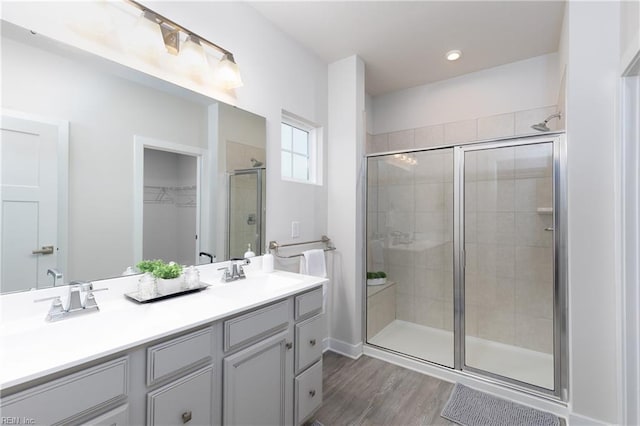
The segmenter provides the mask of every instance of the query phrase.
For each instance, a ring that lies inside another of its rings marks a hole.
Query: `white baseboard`
[[[363,346],[361,342],[356,344],[352,344],[335,339],[329,338],[324,340],[328,341],[327,349],[337,353],[348,357],[352,359],[358,359],[363,353]]]
[[[572,412],[569,416],[568,424],[571,426],[604,426],[607,424],[591,418],[573,413]]]
[[[322,342],[323,351],[322,349],[322,351],[323,353],[329,350],[329,337],[325,337]]]

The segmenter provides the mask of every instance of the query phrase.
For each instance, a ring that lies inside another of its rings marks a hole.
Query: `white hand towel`
[[[314,249],[302,252],[303,256],[300,263],[300,273],[324,278],[327,276],[326,269],[325,258],[325,254],[324,250],[320,249]]]
[[[324,250],[320,249],[314,249],[312,250],[303,251],[300,263],[300,273],[303,274],[326,278],[327,276]],[[322,287],[323,299],[323,312],[326,312],[327,306],[327,283],[325,282]]]

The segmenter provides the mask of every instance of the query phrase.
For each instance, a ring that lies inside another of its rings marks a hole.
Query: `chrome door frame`
[[[550,135],[549,134],[528,138],[519,138],[465,145],[454,148],[454,195],[457,191],[458,203],[454,205],[454,249],[455,325],[454,347],[456,369],[483,376],[489,379],[508,384],[542,396],[551,396],[564,401],[568,401],[568,381],[567,288],[567,266],[566,252],[567,232],[566,219],[567,215],[566,200],[566,156],[565,137],[561,134]],[[552,143],[553,229],[553,236],[554,318],[553,324],[554,340],[554,389],[552,390],[465,365],[465,337],[464,264],[465,260],[464,241],[464,153],[474,151],[540,144]]]
[[[454,156],[454,232],[453,236],[454,252],[454,370],[476,377],[482,380],[555,401],[565,402],[569,400],[568,284],[567,245],[567,216],[566,137],[564,131],[519,137],[511,137],[460,144],[441,145],[425,148],[391,151],[364,155],[366,159],[396,154],[404,154],[453,148]],[[550,390],[464,365],[464,245],[464,152],[468,151],[534,144],[552,143],[553,151],[553,210],[554,242],[553,247],[554,267],[554,390]],[[365,289],[362,293],[362,340],[364,345],[374,347],[397,355],[399,352],[367,343],[367,314],[366,275],[366,262],[363,262],[361,282]],[[368,161],[365,161],[363,208],[364,218],[362,254],[367,259],[367,224]],[[430,361],[425,361],[406,354],[399,354],[407,358],[417,360],[440,368],[453,369]]]
[[[256,247],[251,247],[258,257],[263,254],[264,247],[262,227],[263,217],[263,199],[262,195],[263,191],[263,168],[253,168],[251,169],[239,169],[227,173],[227,227],[226,231],[227,237],[226,248],[227,260],[230,256],[231,244],[230,237],[231,239],[231,212],[231,198],[232,194],[231,187],[231,179],[233,176],[248,175],[256,175],[256,183],[257,187],[256,196],[256,236],[255,243]]]

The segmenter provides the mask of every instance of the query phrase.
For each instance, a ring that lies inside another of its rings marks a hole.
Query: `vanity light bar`
[[[175,55],[179,53],[181,48],[180,33],[184,33],[190,40],[195,40],[201,44],[205,44],[217,51],[221,53],[220,66],[224,67],[227,74],[224,77],[226,81],[225,87],[228,89],[236,88],[242,86],[242,82],[237,64],[234,58],[233,53],[197,34],[191,31],[149,8],[134,0],[123,0],[127,3],[135,7],[143,13],[145,17],[157,23],[161,31],[164,44],[168,53]],[[233,75],[229,76],[228,69],[231,69]]]

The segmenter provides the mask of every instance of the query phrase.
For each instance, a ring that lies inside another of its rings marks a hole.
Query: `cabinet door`
[[[207,425],[212,424],[212,393],[213,371],[212,367],[208,366],[180,379],[170,383],[152,392],[147,395],[147,422],[148,426],[163,425],[177,425],[181,424],[200,425]]]
[[[287,331],[274,336],[226,358],[224,362],[223,423],[227,425],[241,425],[245,426],[258,425],[262,426],[273,425],[292,425],[293,405],[292,343],[291,332]]]

